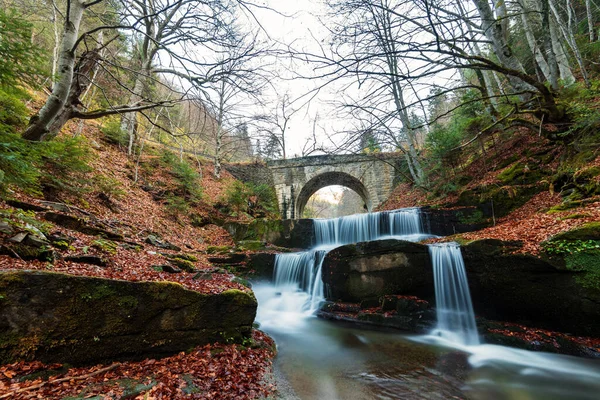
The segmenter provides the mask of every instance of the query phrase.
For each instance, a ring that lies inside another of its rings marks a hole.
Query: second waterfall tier
[[[423,233],[423,229],[419,209],[413,208],[384,212],[360,214],[332,219],[314,219],[314,230],[315,244],[312,249],[302,252],[278,254],[275,260],[274,280],[280,298],[279,311],[311,314],[318,309],[320,303],[324,298],[324,288],[321,276],[321,267],[326,254],[334,248],[347,244],[391,238],[413,241],[421,240],[429,235]]]

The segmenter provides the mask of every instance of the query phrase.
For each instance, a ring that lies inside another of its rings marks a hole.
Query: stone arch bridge
[[[394,165],[402,155],[380,153],[372,155],[361,154],[339,155],[321,155],[290,159],[268,161],[267,166],[272,174],[273,182],[279,202],[280,210],[284,219],[292,219],[301,218],[305,207],[310,197],[321,188],[334,185],[339,185],[352,189],[362,198],[367,209],[371,211],[386,200],[392,192],[395,173]]]

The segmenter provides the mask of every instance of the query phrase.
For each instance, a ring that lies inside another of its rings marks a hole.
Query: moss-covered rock
[[[196,267],[194,263],[186,259],[176,257],[169,260],[173,265],[177,267],[186,272],[194,272],[196,271]]]
[[[495,185],[480,186],[472,189],[465,190],[459,194],[459,198],[455,205],[477,207],[484,210],[484,216],[493,214],[497,218],[507,215],[511,212],[524,204],[537,194],[547,189],[549,185],[545,184],[535,183],[536,184],[512,185],[507,185],[499,187]]]
[[[203,294],[184,289],[181,285],[169,282],[130,282],[44,272],[18,271],[2,271],[0,277],[0,364],[22,359],[36,359],[46,362],[64,362],[79,364],[109,360],[165,355],[189,349],[194,346],[221,340],[225,337],[240,342],[250,334],[256,311],[257,303],[253,295],[239,290],[230,290],[217,294]]]
[[[520,185],[536,183],[542,178],[543,174],[535,163],[530,163],[518,162],[503,170],[497,177],[497,179],[504,184],[516,184]]]
[[[591,222],[582,225],[574,229],[556,235],[549,239],[549,242],[563,240],[567,241],[584,240],[600,240],[600,222]]]

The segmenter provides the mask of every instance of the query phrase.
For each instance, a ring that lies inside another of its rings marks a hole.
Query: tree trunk
[[[127,154],[132,155],[136,136],[137,118],[137,114],[135,111],[130,113],[123,113],[121,120],[121,130],[128,136],[128,147]],[[130,97],[128,105],[133,107],[139,105],[143,99],[142,94],[145,86],[146,78],[148,72],[143,67],[141,72],[137,75],[134,87]]]
[[[580,71],[584,80],[586,87],[590,88],[590,83],[586,68],[585,67],[582,56],[573,34],[568,28],[570,21],[566,24],[563,20],[555,5],[555,0],[549,0],[549,5],[552,12],[554,16],[558,26],[563,36],[573,52],[573,54],[580,68]]]
[[[222,126],[224,118],[225,96],[225,89],[226,83],[224,78],[221,83],[218,115],[217,122],[217,127],[215,148],[214,165],[214,174],[217,179],[220,179],[222,166],[221,165],[222,136],[224,135],[224,131]]]
[[[73,79],[75,63],[75,52],[73,48],[78,38],[80,24],[86,7],[82,0],[71,0],[68,4],[69,10],[62,37],[57,76],[50,95],[39,113],[31,118],[29,125],[23,134],[23,137],[28,140],[39,141],[46,139],[50,131],[50,127],[64,107],[69,95]]]
[[[592,11],[591,0],[585,0],[587,17],[590,42],[594,42],[595,40],[595,33],[593,15]]]
[[[504,39],[507,37],[507,32],[504,32],[503,25],[494,16],[487,0],[472,0],[478,10],[481,21],[481,29],[483,33],[491,43],[493,50],[501,64],[506,67],[513,70],[524,72],[524,68],[512,51],[507,40]],[[519,92],[526,92],[532,90],[531,86],[527,84],[517,77],[508,75],[508,79],[513,89]],[[527,100],[528,96],[524,94],[518,95],[523,101]]]
[[[74,77],[71,84],[69,95],[65,104],[49,127],[49,131],[47,137],[49,139],[55,137],[60,130],[72,117],[73,112],[82,105],[80,98],[82,94],[87,90],[91,83],[94,72],[100,57],[98,50],[92,50],[81,55],[74,70]]]
[[[555,52],[554,52],[552,40],[551,36],[547,34],[550,30],[550,23],[549,0],[541,0],[542,4],[541,10],[542,14],[542,31],[547,33],[544,35],[544,45],[546,49],[546,53],[547,57],[550,76],[550,80],[551,86],[554,90],[558,90],[559,69]]]
[[[530,50],[534,56],[535,60],[541,71],[543,76],[543,80],[552,81],[551,69],[546,59],[542,53],[540,47],[537,43],[533,32],[530,25],[528,15],[529,10],[526,8],[523,0],[519,1],[519,3],[521,10],[520,14],[524,32]],[[555,89],[559,88],[557,86],[551,85]],[[557,85],[559,80],[556,80]]]
[[[557,64],[559,69],[560,77],[566,85],[570,85],[576,82],[576,79],[573,74],[571,68],[568,57],[560,40],[555,21],[550,18],[549,25],[550,40],[551,40],[554,53],[556,56]]]

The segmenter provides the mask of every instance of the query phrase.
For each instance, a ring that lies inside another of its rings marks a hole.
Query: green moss
[[[560,233],[552,237],[549,241],[556,241],[561,240],[565,241],[584,240],[600,240],[600,222],[590,222],[572,230],[566,232]]]
[[[586,251],[567,255],[565,258],[567,269],[575,271],[580,271],[584,273],[577,276],[576,281],[585,288],[596,290],[600,290],[600,251]]]
[[[234,247],[230,246],[224,246],[208,246],[206,250],[207,253],[210,254],[223,254],[229,252]]]
[[[518,162],[507,168],[498,175],[497,179],[506,184],[511,183],[515,181],[517,177],[523,176],[526,164],[521,164],[523,163]]]
[[[196,267],[193,262],[178,257],[170,260],[170,262],[176,266],[184,271],[189,272],[194,272],[196,271]]]
[[[64,241],[57,241],[52,243],[53,244],[51,245],[60,250],[69,250],[74,251],[75,249],[75,247],[71,246],[68,242]]]
[[[190,254],[181,253],[179,254],[173,254],[161,253],[163,256],[169,259],[179,259],[186,260],[192,262],[197,262],[198,258],[197,257]]]
[[[484,223],[486,222],[486,218],[484,218],[483,212],[480,210],[476,210],[474,211],[465,215],[463,212],[459,212],[456,214],[459,221],[460,222],[464,224],[477,224]]]
[[[575,214],[571,214],[557,219],[560,221],[560,220],[579,219],[589,217],[589,215],[587,214],[581,214],[577,213]],[[551,212],[549,211],[548,213],[550,214]]]
[[[236,289],[230,289],[221,293],[222,296],[228,297],[236,304],[242,306],[249,306],[257,304],[257,301],[253,293],[249,293]]]
[[[114,242],[109,240],[102,239],[99,239],[92,242],[91,247],[93,247],[100,250],[113,255],[117,253],[118,244]]]

